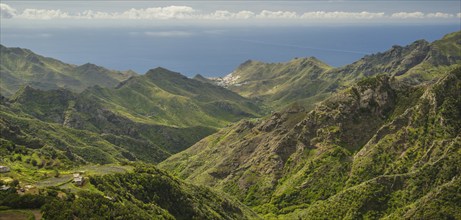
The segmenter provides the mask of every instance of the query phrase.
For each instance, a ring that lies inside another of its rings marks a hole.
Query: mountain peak
[[[104,70],[106,69],[102,67],[88,62],[89,63],[86,63],[77,67],[78,70],[86,71],[95,70],[97,71]]]
[[[59,88],[54,90],[47,90],[47,91],[34,88],[27,84],[23,86],[11,97],[11,101],[23,103],[32,102],[37,102],[38,100],[42,100],[48,98],[51,100],[54,99],[68,99],[69,97],[73,97],[73,93],[70,91],[63,88]]]
[[[194,76],[194,79],[197,78],[201,79],[199,78],[206,78],[200,74],[197,74]]]
[[[301,67],[314,66],[327,68],[331,68],[331,66],[330,66],[324,62],[313,56],[309,56],[311,57],[303,57],[299,58],[297,57],[293,59],[288,62],[290,64],[295,64],[303,66]]]
[[[255,63],[261,63],[261,62],[249,59],[247,60],[238,66],[237,70],[240,69],[242,69],[250,66]]]
[[[21,86],[17,92],[16,92],[14,97],[17,97],[22,95],[23,94],[35,91],[37,89],[35,89],[31,86],[28,84],[24,84],[26,85]]]
[[[200,74],[198,74],[194,76],[193,79],[196,80],[204,82],[206,81],[206,82],[210,81],[210,80]]]
[[[86,63],[80,66],[83,67],[100,67],[92,63],[86,62],[88,63]]]
[[[150,69],[145,75],[149,78],[155,79],[164,78],[168,78],[174,77],[188,78],[177,72],[172,71],[162,67],[156,67],[158,68]]]
[[[56,89],[60,87],[66,88],[74,92],[81,92],[90,86],[97,84],[106,87],[114,87],[120,82],[126,80],[135,73],[131,72],[123,72],[111,70],[105,68],[91,63],[80,65],[67,64],[56,59],[37,54],[30,50],[17,47],[5,47],[3,44],[0,48],[2,69],[8,70],[5,76],[0,81],[0,90],[2,95],[8,97],[12,96],[19,89],[21,85],[28,84],[37,89],[45,90]]]

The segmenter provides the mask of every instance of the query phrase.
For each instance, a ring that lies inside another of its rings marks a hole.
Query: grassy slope
[[[274,63],[268,64],[255,61],[248,61],[241,65],[231,75],[234,79],[232,83],[226,86],[230,89],[246,97],[254,98],[263,100],[270,106],[277,108],[282,108],[294,102],[298,101],[302,102],[307,98],[316,99],[315,94],[326,89],[330,84],[318,78],[320,74],[333,68],[313,57],[305,58],[295,59],[285,63]]]
[[[48,89],[67,88],[73,91],[80,92],[89,86],[98,85],[109,87],[115,86],[120,82],[127,79],[137,74],[129,70],[125,72],[117,71],[112,71],[89,63],[79,66],[67,64],[58,60],[38,55],[27,49],[15,48],[7,48],[0,44],[0,72],[1,76],[0,85],[0,94],[4,96],[9,96],[13,94],[22,86],[28,84],[36,88],[48,90]]]
[[[354,155],[345,189],[324,201],[319,201],[297,214],[302,217],[333,218],[337,217],[356,218],[360,216],[396,218],[396,217],[437,219],[450,218],[460,218],[459,197],[454,190],[461,186],[459,165],[461,158],[459,153],[461,149],[461,115],[458,109],[461,109],[461,68],[458,67],[450,74],[426,91],[417,102],[400,115],[396,115],[378,131],[362,149]]]
[[[455,205],[457,197],[451,198],[453,191],[459,187],[459,169],[451,165],[460,163],[454,152],[459,152],[459,111],[459,67],[446,79],[429,88],[403,86],[384,76],[368,78],[326,101],[311,113],[298,106],[294,105],[282,112],[273,114],[266,119],[245,121],[201,141],[192,149],[173,157],[165,166],[181,176],[198,183],[212,185],[236,195],[241,201],[270,216],[276,214],[288,218],[316,215],[320,218],[331,218],[335,217],[354,218],[362,216],[377,217],[409,216],[440,217],[437,207],[444,207],[448,216],[455,216],[459,211]],[[128,138],[134,134],[149,139],[160,128],[152,125],[167,123],[154,118],[159,115],[170,120],[174,126],[195,130],[191,125],[198,123],[214,127],[219,127],[242,116],[249,116],[258,111],[246,100],[219,88],[188,79],[163,69],[156,69],[145,76],[132,78],[114,89],[94,87],[77,97],[62,90],[56,93],[41,93],[18,106],[6,104],[1,105],[1,125],[3,137],[30,148],[56,147],[63,160],[72,160],[66,155],[69,148],[76,158],[99,163],[107,163],[126,157],[124,147],[134,152],[135,148],[128,148],[138,140]],[[442,58],[433,59],[435,52],[421,62],[419,52],[428,50],[425,42],[418,42],[406,48],[397,48],[374,57],[367,57],[351,66],[353,70],[341,69],[322,73],[322,77],[336,79],[343,74],[345,87],[356,78],[387,72],[399,79],[409,76],[407,82],[419,82],[405,73],[417,74],[414,65],[431,65],[432,73],[424,81],[438,80],[449,67],[436,67],[445,64],[437,61],[451,56],[451,52],[440,52]],[[69,114],[75,116],[72,126],[78,127],[81,121],[85,130],[73,129],[56,122],[63,122]],[[368,70],[365,60],[378,60],[382,58],[386,63]],[[28,96],[29,92],[20,91],[13,99],[17,101]],[[30,102],[42,96],[47,96],[51,103]],[[45,156],[31,154],[35,159],[48,160]],[[396,54],[397,60],[385,59],[389,54]],[[191,114],[191,119],[180,118],[185,113]],[[451,45],[445,41],[439,41],[439,45]],[[172,136],[170,131],[162,131],[167,136]],[[447,64],[460,61],[456,57]],[[156,111],[161,106],[167,111]],[[184,107],[190,111],[177,110]],[[93,102],[88,108],[87,101]],[[389,161],[397,161],[389,166]],[[146,152],[138,151],[139,156]],[[442,206],[436,201],[445,202]],[[428,51],[435,51],[432,46]],[[332,214],[334,208],[339,210]],[[426,209],[432,210],[428,215]]]
[[[255,213],[239,202],[224,194],[213,191],[205,187],[200,187],[189,184],[175,178],[151,165],[131,164],[134,166],[123,166],[111,164],[105,165],[91,165],[74,167],[70,170],[59,170],[60,177],[52,177],[49,172],[54,173],[53,170],[48,170],[44,168],[37,169],[38,174],[32,179],[25,179],[17,175],[23,175],[27,170],[20,171],[15,165],[21,162],[16,161],[8,165],[13,168],[10,173],[0,174],[1,180],[12,178],[20,180],[19,186],[27,189],[23,195],[19,195],[15,191],[0,191],[0,205],[4,211],[0,211],[0,217],[19,217],[25,214],[32,219],[33,214],[28,211],[24,212],[16,208],[40,208],[45,219],[66,219],[70,218],[89,219],[112,219],[116,218],[133,219],[260,219]],[[83,186],[76,186],[71,183],[72,175],[76,171],[83,172],[86,180]],[[21,202],[22,198],[25,201],[35,198],[35,202]],[[32,188],[24,187],[31,184]]]
[[[104,194],[112,196],[122,201],[126,200],[131,201],[136,204],[142,200],[143,206],[154,203],[165,210],[177,219],[260,219],[255,213],[234,199],[230,199],[227,195],[216,192],[204,187],[200,187],[189,184],[179,180],[171,176],[164,172],[152,167],[148,168],[141,168],[137,167],[133,173],[114,175],[108,175],[98,178],[91,179],[91,183],[95,185],[98,190],[102,190]]]
[[[355,86],[329,99],[309,113],[293,107],[258,122],[247,121],[223,130],[201,141],[192,147],[162,162],[161,166],[181,177],[196,183],[212,186],[237,196],[241,201],[269,217],[275,214],[288,219],[299,217],[337,218],[380,217],[401,213],[423,211],[414,207],[426,197],[440,195],[437,199],[447,198],[449,191],[437,191],[457,183],[459,171],[455,164],[459,164],[459,152],[460,114],[456,110],[461,108],[460,79],[461,70],[459,66],[438,83],[430,87],[408,87],[382,76],[361,81]],[[454,216],[460,209],[452,207],[456,200],[447,200],[447,215]],[[442,213],[432,208],[428,216],[435,217]],[[400,182],[391,182],[398,177]],[[401,210],[397,207],[408,207]]]
[[[71,159],[80,162],[85,161],[97,163],[109,163],[114,162],[118,159],[125,158],[120,154],[127,151],[103,139],[100,134],[84,130],[80,130],[64,127],[60,124],[43,122],[26,114],[16,112],[7,106],[1,105],[0,117],[1,131],[2,135],[1,139],[6,143],[9,141],[22,146],[33,149],[39,149],[47,146],[52,148],[56,151],[60,153],[65,160]],[[70,152],[68,156],[64,156],[65,152]]]
[[[252,102],[226,89],[187,78],[179,74],[164,69],[158,68],[142,76],[133,77],[113,89],[96,86],[88,89],[79,95],[64,89],[43,91],[27,86],[23,87],[8,100],[4,100],[4,115],[7,126],[17,124],[19,129],[26,130],[29,136],[41,140],[40,144],[47,144],[61,150],[78,145],[84,137],[84,133],[101,136],[97,142],[102,144],[92,144],[88,141],[82,144],[92,150],[87,152],[80,147],[74,153],[78,155],[94,153],[100,155],[105,155],[104,163],[122,159],[139,159],[151,162],[158,162],[164,159],[171,153],[175,153],[184,149],[213,132],[218,128],[240,119],[257,115],[259,110]],[[60,134],[51,135],[49,130],[42,131],[28,130],[26,122],[19,123],[23,118],[13,116],[22,114],[26,117],[40,119],[29,121],[44,127],[52,127],[59,130]],[[82,136],[74,135],[73,141],[60,141],[69,134],[78,131]],[[107,158],[107,153],[96,153],[101,151],[105,152],[110,149],[112,155]],[[121,154],[116,159],[114,151]],[[16,142],[13,138],[4,138]]]
[[[27,87],[10,102],[6,102],[2,107],[1,117],[6,129],[2,135],[4,139],[12,141],[17,144],[29,147],[28,143],[17,138],[22,133],[26,133],[28,138],[35,140],[33,148],[39,148],[46,144],[60,150],[70,148],[76,155],[93,154],[102,156],[108,153],[112,155],[100,162],[104,163],[135,158],[151,162],[158,162],[166,158],[171,152],[175,152],[191,145],[202,137],[207,135],[214,131],[213,129],[199,126],[193,126],[185,128],[178,128],[153,124],[135,122],[106,110],[96,102],[83,98],[64,90],[48,91],[42,91]],[[90,162],[98,162],[87,158],[92,155],[88,155],[83,158]],[[92,150],[87,152],[83,150],[87,148]],[[31,129],[41,127],[47,129]],[[95,136],[99,138],[89,138]]]
[[[137,122],[151,123],[182,127],[198,126],[221,127],[244,117],[253,117],[257,116],[259,111],[258,107],[246,99],[232,92],[217,86],[212,85],[193,80],[174,72],[169,71],[161,68],[150,70],[150,71],[142,76],[132,78],[121,85],[114,89],[92,88],[83,94],[85,96],[91,96],[99,101],[108,108]]]
[[[437,74],[442,67],[461,63],[461,57],[459,53],[461,46],[459,40],[461,32],[454,32],[439,40],[429,43],[423,40],[416,41],[412,44],[404,47],[400,46],[395,46],[390,50],[380,53],[368,55],[353,63],[340,68],[332,68],[314,58],[295,59],[286,63],[265,63],[253,61],[248,61],[244,63],[231,74],[224,79],[232,82],[224,85],[230,89],[246,97],[260,99],[267,105],[280,110],[295,102],[300,103],[308,109],[312,109],[316,103],[325,99],[334,92],[348,87],[359,79],[384,73],[403,79],[414,84],[418,84],[429,81],[435,82],[438,78]],[[201,80],[205,82],[210,80]]]

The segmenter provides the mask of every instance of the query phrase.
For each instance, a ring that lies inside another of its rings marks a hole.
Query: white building
[[[82,186],[84,182],[84,180],[83,176],[79,173],[74,173],[73,176],[74,179],[73,180],[74,183],[79,186]]]

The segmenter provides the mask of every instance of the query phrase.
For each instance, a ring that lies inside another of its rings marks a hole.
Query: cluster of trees
[[[67,219],[71,220],[76,218],[81,219],[173,219],[166,217],[160,213],[155,213],[155,207],[149,207],[149,205],[141,206],[129,202],[123,203],[119,201],[114,201],[109,198],[105,197],[100,194],[87,191],[82,191],[78,193],[78,200],[74,197],[65,199],[60,199],[56,198],[49,200],[46,204],[42,206],[42,210],[43,218],[49,220],[63,220]]]
[[[45,146],[39,149],[30,149],[24,146],[18,145],[10,141],[0,140],[0,156],[5,159],[7,159],[12,162],[18,161],[19,162],[23,162],[31,165],[38,168],[47,168],[47,169],[55,167],[59,167],[61,164],[59,159],[63,158],[57,158],[61,155],[53,148],[48,146]]]
[[[86,191],[80,191],[76,195],[68,191],[64,191],[56,187],[52,187],[40,190],[39,194],[25,194],[21,195],[17,193],[16,188],[12,188],[0,191],[0,209],[41,209],[44,219],[51,220],[63,220],[67,219],[71,220],[76,218],[81,219],[112,219],[116,218],[123,219],[175,219],[166,212],[158,212],[158,207],[156,212],[156,207],[152,207],[142,204],[136,204],[128,202],[124,203],[103,196],[99,193]]]
[[[34,209],[42,207],[46,202],[49,196],[41,194],[39,195],[34,195],[30,194],[20,195],[16,193],[16,190],[13,186],[11,189],[5,190],[0,191],[0,206],[12,208],[17,209]]]
[[[45,219],[155,219],[246,219],[240,207],[229,200],[216,195],[207,189],[190,185],[183,182],[163,172],[152,166],[145,165],[138,165],[134,172],[130,173],[99,176],[90,177],[90,183],[96,187],[97,192],[85,191],[78,192],[77,196],[61,198],[54,197],[48,200],[42,207],[42,212]]]

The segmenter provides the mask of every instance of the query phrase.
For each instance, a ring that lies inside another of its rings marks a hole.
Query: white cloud
[[[8,5],[6,4],[0,3],[0,18],[6,19],[14,17],[16,14],[16,10],[12,8]]]
[[[248,11],[240,11],[236,13],[231,12],[226,10],[217,10],[217,11],[207,14],[195,16],[195,18],[199,19],[210,20],[223,20],[238,19],[240,20],[245,19],[249,19],[254,18],[255,14],[254,12]]]
[[[114,16],[106,12],[94,11],[90,10],[86,10],[81,13],[79,13],[75,16],[78,18],[87,19],[110,19]]]
[[[299,17],[296,12],[284,11],[274,11],[263,10],[260,14],[255,17],[259,18],[280,19],[295,19],[299,18]]]
[[[452,14],[445,13],[439,12],[435,12],[437,13],[430,13],[426,15],[429,18],[451,18],[455,16]]]
[[[236,13],[235,17],[239,19],[247,19],[251,18],[255,16],[255,13],[250,11],[238,11],[240,12]]]
[[[120,14],[114,14],[115,16],[120,18],[137,19],[179,19],[190,18],[195,11],[193,8],[186,6],[169,6],[167,7],[160,7],[141,9],[135,9],[133,8]]]
[[[317,11],[315,12],[308,12],[304,13],[301,17],[305,19],[357,19],[371,19],[384,18],[385,14],[382,12],[375,13],[371,12],[361,11],[363,12],[343,12],[337,11],[333,12]]]
[[[394,13],[390,16],[393,18],[405,19],[420,18],[418,19],[424,18],[424,13],[420,12],[397,12],[399,13]]]
[[[331,11],[310,11],[304,12],[263,10],[259,11],[251,11],[245,10],[234,12],[227,10],[217,10],[209,12],[200,11],[188,6],[169,6],[165,7],[133,8],[119,12],[99,11],[87,10],[79,12],[69,12],[58,9],[53,10],[47,9],[34,9],[30,8],[19,11],[6,4],[0,3],[1,14],[1,18],[6,19],[13,19],[17,18],[24,19],[37,19],[41,20],[58,19],[72,19],[76,20],[80,19],[105,20],[144,20],[148,22],[152,20],[186,20],[197,21],[218,20],[235,21],[252,20],[260,22],[265,20],[296,21],[317,21],[324,20],[329,22],[358,21],[372,22],[374,21],[378,22],[407,20],[412,21],[415,19],[423,20],[436,19],[440,21],[444,19],[448,21],[454,21],[454,18],[461,18],[461,13],[453,14],[441,12],[425,13],[417,11],[415,12],[401,12],[391,13],[363,11],[359,12]]]
[[[204,19],[221,20],[228,20],[234,17],[235,15],[235,14],[230,12],[226,10],[218,10],[208,15],[205,15],[201,17]]]
[[[61,18],[70,18],[69,14],[67,12],[63,12],[60,10],[54,10],[36,9],[26,9],[20,14],[14,17],[29,19],[44,19],[42,20]]]

